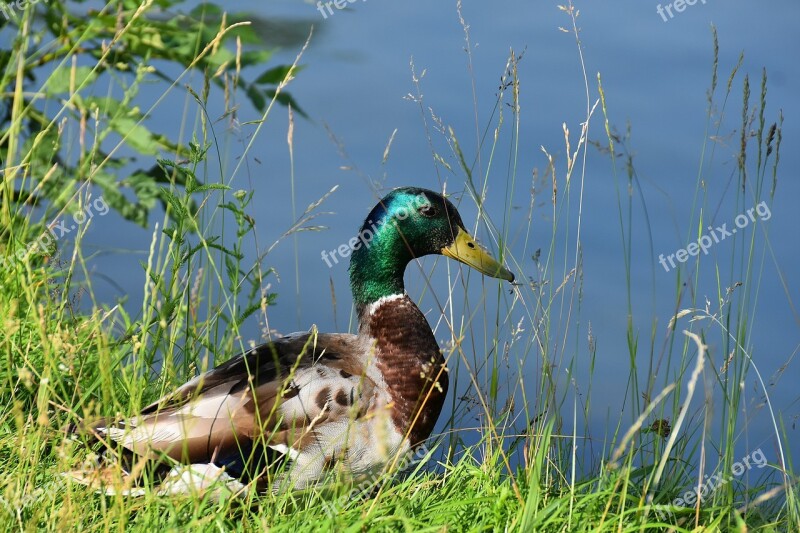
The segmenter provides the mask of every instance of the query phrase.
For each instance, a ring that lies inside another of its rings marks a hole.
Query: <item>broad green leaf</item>
[[[124,138],[124,142],[140,153],[148,155],[158,155],[158,144],[150,131],[136,120],[128,117],[114,117],[109,124],[111,128]]]
[[[97,75],[88,67],[78,67],[73,69],[68,66],[64,66],[54,71],[47,80],[44,90],[48,96],[53,96],[67,94],[72,90],[85,90],[89,85],[95,81]]]
[[[254,83],[262,85],[268,84],[277,85],[285,79],[290,71],[292,71],[292,78],[305,67],[301,66],[296,67],[292,70],[292,65],[279,65],[281,66],[274,67],[266,71],[257,78]]]

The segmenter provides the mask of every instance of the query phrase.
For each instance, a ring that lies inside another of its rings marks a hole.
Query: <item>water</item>
[[[798,160],[800,65],[792,58],[799,44],[800,3],[780,0],[765,6],[742,0],[702,0],[665,22],[657,11],[657,1],[579,2],[579,22],[592,102],[597,98],[596,74],[601,72],[612,124],[623,132],[629,121],[633,134],[629,143],[642,192],[635,191],[632,242],[631,302],[642,361],[647,358],[653,317],[657,318],[655,352],[660,354],[668,321],[675,311],[675,277],[660,266],[657,259],[686,246],[692,218],[692,204],[706,125],[707,94],[712,69],[711,22],[717,27],[720,40],[720,94],[741,51],[746,52],[741,71],[750,75],[755,107],[763,66],[769,74],[767,123],[775,121],[780,108],[786,117],[777,192],[769,223],[770,251],[764,256],[759,245],[754,265],[763,268],[755,311],[750,318],[753,357],[767,382],[784,366],[780,379],[767,385],[773,407],[786,426],[792,452],[800,452],[794,423],[800,413],[793,381],[800,363],[793,358],[800,342],[798,257]],[[323,219],[329,230],[297,236],[301,293],[295,294],[294,240],[283,240],[266,261],[280,273],[278,306],[270,309],[270,326],[283,333],[316,325],[323,331],[347,330],[350,305],[345,264],[326,267],[319,254],[349,240],[384,188],[414,185],[463,193],[463,177],[440,135],[432,132],[434,146],[456,170],[455,175],[434,164],[419,104],[405,97],[415,92],[410,63],[422,77],[423,104],[454,129],[470,162],[477,145],[475,108],[464,38],[454,2],[372,2],[352,2],[348,9],[323,18],[314,5],[297,2],[239,2],[236,9],[249,10],[272,20],[292,20],[296,31],[276,57],[284,63],[293,60],[302,29],[314,23],[314,38],[301,63],[307,66],[289,88],[311,120],[297,118],[294,133],[296,197],[300,210],[337,184],[340,188],[322,209],[336,211]],[[511,0],[502,3],[466,2],[463,11],[469,24],[479,132],[488,126],[509,50],[525,54],[519,65],[521,112],[520,143],[509,228],[525,227],[532,169],[547,166],[541,145],[555,157],[562,188],[566,161],[562,123],[569,125],[573,147],[587,108],[582,72],[573,35],[559,31],[571,21],[554,3]],[[554,369],[567,392],[568,407],[576,390],[584,403],[589,381],[588,324],[598,345],[589,420],[578,419],[578,434],[591,434],[597,453],[622,413],[624,428],[633,420],[625,400],[628,369],[626,283],[615,183],[609,159],[591,147],[588,153],[582,214],[583,300],[570,317],[573,324],[564,347],[566,360],[576,358],[573,390],[564,367]],[[248,169],[235,178],[235,186],[256,190],[254,215],[262,250],[292,224],[286,110],[274,109],[250,156]],[[710,206],[722,205],[712,222],[732,226],[739,116],[741,102],[740,73],[705,177]],[[761,447],[771,463],[779,461],[773,432],[752,373],[745,384],[737,457]],[[106,252],[92,262],[95,271],[110,276],[120,289],[96,281],[101,299],[109,303],[124,293],[135,310],[144,280],[135,255]],[[518,277],[537,276],[532,250],[550,247],[552,222],[548,191],[540,192],[529,247],[523,252],[523,238],[512,239],[511,251],[520,263]],[[505,209],[511,113],[506,107],[500,147],[490,173],[487,214],[500,227]],[[109,217],[89,231],[89,244],[105,251],[120,247],[120,231],[125,233],[124,248],[146,252],[151,234]],[[697,304],[716,299],[715,262],[728,281],[732,240],[714,244],[699,273]],[[436,324],[447,301],[447,264],[440,259],[421,305],[442,340],[449,338],[445,324]],[[468,295],[473,306],[487,289],[486,317],[493,321],[498,283],[472,275]],[[713,366],[720,367],[725,358],[720,330],[706,325]],[[182,105],[168,106],[151,122],[162,128],[181,117]],[[413,264],[406,276],[410,293],[418,298],[427,285]],[[530,392],[535,392],[540,366],[534,353],[523,368]],[[575,232],[577,202],[559,223],[558,246],[563,249],[563,231]],[[478,326],[477,343],[463,347],[471,364],[480,363],[485,345]],[[606,143],[600,108],[592,118],[589,139]],[[502,328],[507,336],[509,328],[526,317],[523,307],[516,305]],[[475,393],[462,369],[456,396]],[[468,199],[461,214],[471,228],[478,214]],[[461,312],[464,292],[459,280],[454,287],[455,313]],[[473,406],[460,423],[466,428],[482,410]],[[238,116],[243,121],[256,119],[256,113],[245,105]],[[381,160],[393,130],[397,130],[386,165]],[[563,271],[548,272],[548,283],[561,284]],[[260,326],[253,322],[243,332],[257,340]],[[337,296],[336,322],[329,293],[332,281]],[[693,418],[684,431],[698,431],[703,419]],[[718,387],[710,370],[702,377],[707,387]],[[619,165],[621,194],[626,195],[624,165]],[[489,152],[483,149],[479,169],[487,169]],[[694,414],[702,404],[701,391],[691,405]],[[233,142],[228,155],[238,157],[242,148]],[[499,306],[506,311],[512,298],[505,293]],[[662,369],[665,373],[675,379],[678,368]],[[345,158],[330,136],[342,143]],[[536,307],[528,291],[526,305]],[[434,261],[424,261],[428,273]]]

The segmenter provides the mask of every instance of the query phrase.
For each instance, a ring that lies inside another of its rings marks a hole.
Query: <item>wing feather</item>
[[[363,349],[355,335],[305,333],[287,336],[244,353],[187,382],[173,393],[160,399],[144,409],[141,416],[94,428],[97,433],[113,440],[137,455],[152,457],[163,454],[185,463],[203,463],[247,449],[257,440],[281,454],[295,455],[304,447],[313,445],[318,430],[327,424],[337,424],[349,418],[362,416],[370,407],[375,385],[367,376],[361,354]]]

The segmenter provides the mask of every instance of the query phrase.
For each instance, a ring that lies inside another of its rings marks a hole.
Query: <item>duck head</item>
[[[486,275],[512,282],[515,276],[494,258],[474,240],[465,227],[461,217],[454,205],[440,194],[422,188],[404,187],[392,191],[375,206],[365,220],[357,236],[349,242],[352,253],[350,268],[351,287],[358,310],[381,298],[404,292],[403,276],[406,266],[412,259],[435,254],[444,255],[461,262]]]

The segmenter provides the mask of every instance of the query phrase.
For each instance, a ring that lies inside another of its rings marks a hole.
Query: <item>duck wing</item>
[[[248,351],[191,380],[173,392],[143,409],[141,415],[109,424],[101,423],[92,428],[96,436],[114,441],[136,456],[157,459],[165,455],[176,461],[187,464],[210,463],[241,469],[256,449],[267,449],[295,460],[298,452],[319,445],[313,441],[326,433],[325,426],[340,428],[343,422],[364,416],[375,404],[376,385],[366,374],[367,349],[355,335],[303,333],[281,338]]]

